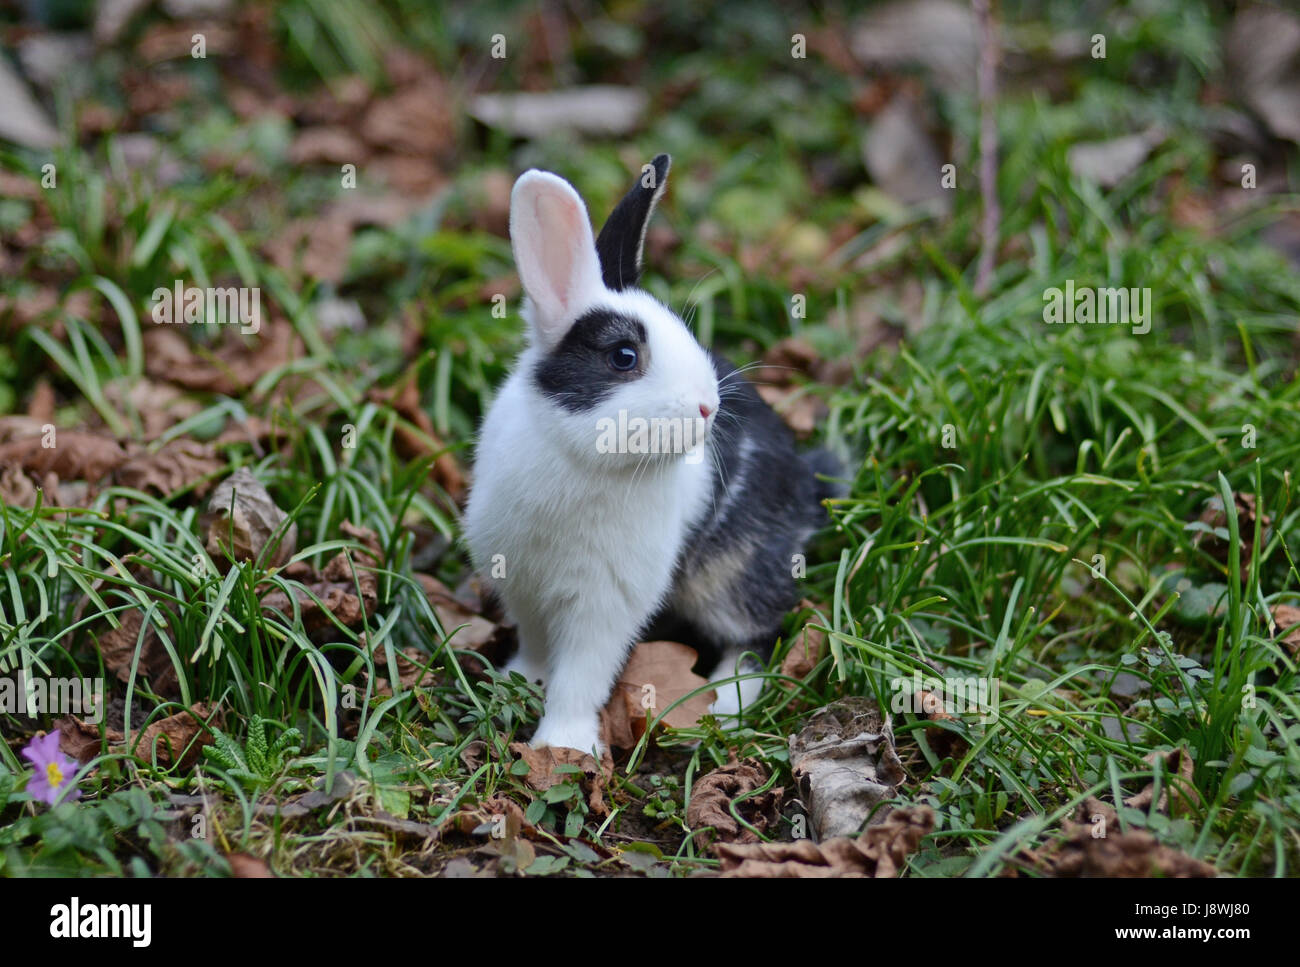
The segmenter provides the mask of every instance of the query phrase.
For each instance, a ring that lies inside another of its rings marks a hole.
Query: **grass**
[[[267,561],[231,564],[209,553],[192,493],[158,496],[111,486],[76,508],[0,506],[0,661],[31,674],[106,676],[94,644],[128,610],[142,610],[178,674],[179,701],[163,701],[138,668],[118,688],[132,754],[106,751],[85,770],[82,802],[38,809],[20,791],[30,719],[0,717],[0,870],[7,874],[227,874],[229,853],[262,856],[281,875],[407,875],[435,872],[484,844],[485,802],[510,798],[540,830],[533,858],[502,852],[499,870],[537,875],[690,874],[717,868],[683,819],[694,781],[731,757],[756,757],[789,788],[787,740],[813,708],[844,695],[874,695],[887,708],[914,671],[999,682],[995,717],[959,716],[940,725],[905,711],[893,723],[909,778],[899,802],[931,805],[938,824],[908,865],[909,876],[990,876],[1021,867],[1020,852],[1052,841],[1089,795],[1117,802],[1165,776],[1157,752],[1188,749],[1199,799],[1184,811],[1121,808],[1118,819],[1233,875],[1293,875],[1300,855],[1300,720],[1295,660],[1269,618],[1274,605],[1300,602],[1293,547],[1300,402],[1293,361],[1300,283],[1285,259],[1258,239],[1261,224],[1296,201],[1285,195],[1204,233],[1174,218],[1170,185],[1215,190],[1210,130],[1195,102],[1198,79],[1213,71],[1212,8],[1194,7],[1193,25],[1169,40],[1152,14],[1130,40],[1112,38],[1114,65],[1080,67],[1070,99],[1010,93],[1000,108],[1003,251],[990,295],[972,293],[978,199],[966,174],[943,221],[888,205],[869,189],[814,190],[807,159],[841,170],[856,162],[850,81],[816,58],[768,78],[769,99],[728,116],[733,97],[789,52],[784,32],[756,17],[731,21],[751,45],[717,72],[715,55],[660,52],[658,84],[686,84],[685,100],[653,121],[626,155],[674,154],[674,181],[663,215],[679,242],[646,286],[692,318],[699,337],[746,363],[792,332],[853,369],[842,383],[808,385],[829,410],[818,439],[852,458],[852,484],[809,551],[805,593],[816,609],[790,616],[791,635],[808,619],[828,632],[830,653],[799,688],[770,688],[737,729],[706,722],[641,747],[610,783],[611,816],[593,816],[575,779],[540,798],[528,791],[509,747],[536,723],[541,697],[529,685],[467,670],[414,575],[430,571],[452,588],[468,575],[453,501],[427,477],[430,460],[398,457],[401,415],[371,394],[414,372],[436,431],[468,463],[475,423],[520,342],[517,316],[498,318],[481,292],[511,271],[508,242],[474,221],[475,192],[485,171],[540,165],[570,176],[596,212],[607,209],[627,177],[625,151],[545,140],[516,151],[495,136],[465,149],[447,197],[393,228],[360,231],[339,290],[298,283],[260,253],[278,225],[335,192],[331,178],[289,165],[273,136],[261,174],[191,177],[159,191],[115,164],[116,138],[58,154],[60,189],[47,202],[54,225],[7,293],[21,300],[41,283],[90,292],[90,319],[63,308],[22,329],[0,374],[22,401],[42,374],[66,401],[60,416],[143,440],[143,414],[124,393],[146,373],[143,307],[155,285],[237,278],[257,287],[302,340],[302,354],[237,395],[192,394],[202,405],[167,434],[212,440],[231,414],[255,413],[277,427],[287,448],[266,454],[243,442],[219,445],[228,470],[248,465],[299,529],[297,560],[320,566],[348,546],[343,521],[373,529],[388,554],[365,623],[316,634],[261,602],[293,581]],[[322,4],[285,3],[279,19],[298,78],[383,71],[369,42],[403,25],[445,65],[473,24],[423,19],[399,3],[352,36]],[[1152,289],[1152,330],[1043,324],[1043,292],[1066,281]],[[1173,133],[1135,173],[1108,192],[1073,178],[1065,156],[1071,143],[1124,128],[1158,118]],[[203,699],[223,708],[223,753],[183,767],[138,740],[143,728]],[[744,267],[767,237],[840,225],[855,231],[805,261],[779,253]],[[936,110],[954,133],[959,172],[974,172],[975,113],[968,98],[939,95]],[[322,331],[317,312],[335,294],[358,301],[370,324],[361,331]],[[305,816],[276,816],[258,803],[283,802],[342,777],[345,790]],[[428,666],[427,684],[380,695],[376,679],[400,680],[395,656],[413,648]],[[868,355],[856,352],[851,321],[865,310],[890,337]],[[1171,63],[1169,87],[1137,88],[1129,77],[1151,55]],[[690,50],[691,13],[669,4],[666,35]],[[39,180],[40,157],[11,152],[0,166]],[[292,728],[301,733],[281,756],[255,752]],[[413,324],[422,354],[407,359],[397,334]],[[1226,509],[1222,522],[1195,523],[1213,497]],[[189,125],[162,135],[176,146],[201,136]],[[789,317],[793,293],[807,296],[807,318]],[[230,114],[214,107],[212,131],[229,131]],[[1254,495],[1256,513],[1239,513],[1236,493]],[[776,680],[789,636],[769,667]]]

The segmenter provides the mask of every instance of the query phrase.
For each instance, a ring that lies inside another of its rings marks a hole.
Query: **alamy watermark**
[[[156,324],[183,324],[239,325],[243,335],[257,334],[260,329],[260,287],[186,287],[181,280],[175,280],[173,288],[157,287],[152,294],[151,317]]]
[[[13,677],[0,677],[0,713],[15,715],[24,714],[30,716],[46,713],[77,716],[92,724],[100,724],[103,716],[104,680],[100,678],[62,678],[26,677],[20,669]]]
[[[920,715],[934,715],[941,712],[949,715],[978,714],[982,724],[997,720],[999,712],[1000,680],[995,678],[922,676],[919,670],[914,670],[911,678],[898,677],[891,680],[890,687],[893,692],[890,709],[896,713],[909,712]]]
[[[597,421],[596,452],[603,454],[684,454],[687,463],[698,463],[702,461],[707,422],[704,418],[657,418],[629,417],[626,410],[619,410],[617,418],[603,417]]]
[[[1051,287],[1044,290],[1043,297],[1044,302],[1043,319],[1046,324],[1113,325],[1131,325],[1133,334],[1140,335],[1150,331],[1152,318],[1151,288],[1100,287],[1076,287],[1074,279],[1067,279],[1065,288]]]

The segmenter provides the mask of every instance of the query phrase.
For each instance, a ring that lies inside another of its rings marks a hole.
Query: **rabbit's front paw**
[[[601,746],[597,719],[564,719],[544,715],[530,744],[534,748],[549,746],[570,748],[594,754],[599,758]]]

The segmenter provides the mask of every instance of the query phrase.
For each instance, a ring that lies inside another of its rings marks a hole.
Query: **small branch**
[[[996,109],[997,87],[996,73],[999,50],[991,6],[993,0],[971,0],[979,34],[979,49],[977,87],[980,116],[979,150],[980,154],[979,184],[982,204],[981,243],[977,264],[975,291],[978,296],[986,296],[991,286],[1001,217],[997,194],[998,140]]]

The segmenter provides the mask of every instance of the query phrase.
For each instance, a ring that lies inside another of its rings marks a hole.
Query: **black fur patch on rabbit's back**
[[[569,412],[582,413],[595,408],[620,386],[644,375],[649,362],[646,327],[638,320],[610,309],[595,308],[577,319],[557,346],[537,363],[533,375],[534,383],[542,394]],[[614,370],[608,363],[607,354],[624,341],[636,345],[638,357],[637,367],[627,371]]]
[[[694,646],[701,657],[697,669],[707,673],[725,652],[738,646],[767,656],[780,630],[781,620],[801,596],[794,575],[795,555],[803,553],[809,536],[826,522],[826,512],[819,502],[834,490],[815,476],[818,471],[826,472],[835,462],[822,452],[799,454],[791,430],[725,358],[710,353],[722,390],[722,402],[709,440],[716,473],[712,505],[685,542],[669,598],[652,625],[652,633]],[[719,618],[726,626],[725,634],[718,633]]]

